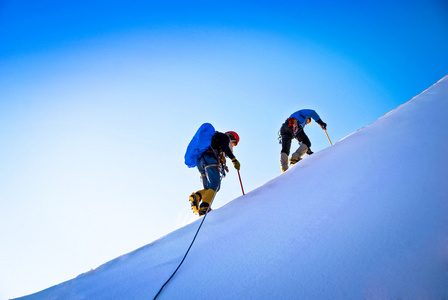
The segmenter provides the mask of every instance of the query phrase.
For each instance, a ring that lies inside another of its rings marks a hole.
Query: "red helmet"
[[[229,131],[224,134],[227,134],[230,138],[231,140],[236,142],[237,145],[239,142],[239,137],[237,133],[233,131]]]

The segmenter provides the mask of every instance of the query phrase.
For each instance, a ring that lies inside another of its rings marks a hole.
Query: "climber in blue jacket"
[[[302,157],[305,153],[312,154],[311,148],[311,143],[308,137],[304,131],[304,127],[311,122],[312,119],[321,126],[322,129],[326,129],[327,124],[323,122],[318,114],[313,109],[304,109],[295,112],[289,117],[281,127],[280,132],[281,142],[282,148],[280,158],[281,168],[284,173],[288,168],[288,161],[291,145],[291,141],[294,137],[300,144],[299,148],[291,155],[290,164],[292,165],[300,161]]]

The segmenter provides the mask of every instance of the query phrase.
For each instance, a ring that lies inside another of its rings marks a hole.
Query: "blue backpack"
[[[185,164],[190,168],[196,167],[200,157],[211,145],[213,135],[215,134],[215,130],[213,126],[209,123],[202,124],[193,137],[188,146],[185,155]]]

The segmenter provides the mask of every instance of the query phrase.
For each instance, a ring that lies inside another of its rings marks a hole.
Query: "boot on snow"
[[[290,164],[293,165],[300,161],[302,159],[300,158],[291,158],[290,160]]]
[[[209,207],[213,199],[215,192],[213,189],[205,189],[192,193],[189,197],[190,202],[193,213],[197,213],[201,216],[203,215],[208,211],[212,209]]]
[[[212,210],[208,203],[203,203],[205,202],[201,203],[200,208],[198,213],[200,217],[205,215],[208,212]]]
[[[189,197],[189,199],[193,213],[198,213],[199,209],[199,204],[202,198],[202,195],[198,192],[194,192],[196,193],[192,193]]]
[[[205,215],[207,212],[211,210],[211,208],[210,206],[212,201],[214,197],[215,191],[212,189],[206,189],[201,191],[200,190],[201,198],[202,196],[201,201],[199,208],[198,214],[201,216]]]
[[[288,168],[288,155],[286,153],[282,152],[280,156],[280,161],[282,172],[285,172]]]

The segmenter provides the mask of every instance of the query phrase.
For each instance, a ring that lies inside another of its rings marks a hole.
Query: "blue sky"
[[[443,1],[349,1],[300,2],[176,1],[94,1],[50,1],[0,1],[0,188],[0,239],[5,246],[1,251],[0,298],[20,296],[61,282],[159,238],[192,219],[187,196],[201,187],[197,171],[183,165],[183,156],[189,140],[202,123],[211,122],[218,131],[234,130],[240,134],[241,142],[234,152],[241,163],[241,175],[246,193],[280,174],[278,132],[280,125],[292,112],[304,108],[315,109],[326,123],[332,141],[336,142],[418,94],[448,73],[448,5]],[[238,178],[232,167],[213,205],[218,208],[241,194]],[[315,152],[330,146],[324,133],[314,122],[305,128]],[[281,211],[281,201],[273,198],[273,210]],[[430,121],[430,116],[424,116],[415,122]]]

